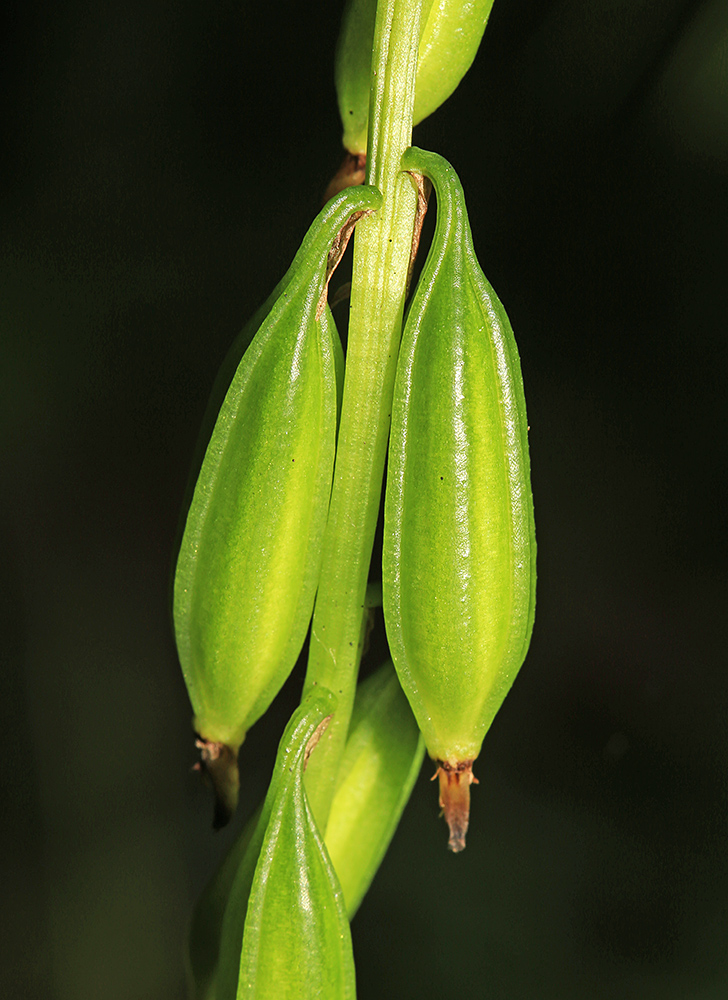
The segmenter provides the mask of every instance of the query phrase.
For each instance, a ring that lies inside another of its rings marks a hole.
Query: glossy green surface
[[[281,796],[290,795],[292,784],[301,784],[301,774],[307,747],[318,727],[335,710],[336,700],[327,690],[319,689],[306,699],[293,714],[280,741],[274,769],[264,803],[244,829],[198,903],[190,931],[190,966],[192,974],[192,995],[195,1000],[234,1000],[238,993],[242,946],[251,891],[264,843],[271,844],[268,834],[272,819],[281,805]]]
[[[494,0],[433,0],[420,39],[413,124],[417,124],[435,111],[455,90],[474,60],[482,38]]]
[[[348,915],[351,919],[365,895],[391,841],[420,770],[424,753],[424,743],[391,663],[386,663],[358,687],[349,733],[326,831],[326,844],[343,890]]]
[[[386,487],[383,565],[383,604],[389,644],[397,670],[432,757],[451,762],[473,759],[526,654],[533,625],[535,601],[535,539],[529,468],[526,413],[518,354],[507,314],[483,275],[474,252],[461,185],[453,169],[441,157],[412,148],[403,156],[403,168],[431,178],[438,196],[436,233],[405,324],[397,371]]]
[[[358,687],[351,725],[325,839],[326,847],[342,890],[347,916],[351,920],[365,894],[388,847],[418,775],[424,754],[424,743],[391,663],[386,663]],[[270,817],[271,797],[248,822],[196,904],[188,939],[188,970],[193,1000],[216,1000],[234,994],[244,923],[254,871]],[[271,787],[280,779],[280,766],[276,765]],[[227,970],[218,981],[218,967]]]
[[[343,895],[320,834],[316,826],[304,791],[303,774],[306,758],[322,720],[333,711],[333,699],[323,689],[309,695],[291,721],[281,744],[274,781],[270,794],[270,814],[252,884],[245,923],[237,997],[259,1000],[299,1000],[304,997],[319,997],[334,1000],[352,1000],[355,996],[354,964],[349,926],[344,907]]]
[[[339,109],[343,130],[343,144],[351,153],[362,153],[366,151],[372,50],[377,0],[348,0],[344,12],[335,55],[335,79]]]
[[[317,217],[235,374],[225,396],[204,457],[188,513],[175,575],[173,612],[179,656],[195,714],[195,728],[204,738],[238,747],[246,731],[267,708],[295,663],[307,630],[318,580],[322,539],[331,488],[337,417],[335,330],[327,307],[316,317],[324,287],[328,252],[340,229],[354,212],[377,209],[382,199],[373,188],[361,187],[340,193]]]
[[[494,0],[423,0],[413,124],[417,124],[437,109],[454,91],[474,61]],[[336,52],[335,75],[340,115],[343,127],[343,144],[351,153],[366,153],[370,94],[370,69],[377,0],[349,0],[345,9]]]

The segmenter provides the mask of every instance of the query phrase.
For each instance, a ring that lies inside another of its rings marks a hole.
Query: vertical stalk
[[[344,391],[331,503],[324,543],[323,563],[313,620],[305,690],[320,684],[335,692],[339,701],[332,721],[311,759],[306,775],[307,792],[320,829],[325,829],[350,719],[361,652],[360,642],[366,587],[379,507],[390,420],[395,368],[401,334],[403,306],[417,198],[410,181],[400,171],[400,157],[411,144],[412,123],[422,0],[380,0],[376,13],[370,97],[367,182],[378,187],[384,197],[381,211],[359,222],[355,236],[350,319]]]

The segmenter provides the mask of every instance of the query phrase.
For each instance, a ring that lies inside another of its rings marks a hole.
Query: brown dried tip
[[[305,748],[303,769],[306,770],[310,756],[326,730],[333,716],[329,715],[324,718],[319,724],[310,738]]]
[[[201,761],[194,766],[194,770],[199,771],[211,785],[215,798],[213,821],[213,829],[218,830],[226,825],[234,813],[237,806],[239,787],[239,778],[237,754],[238,749],[225,744],[206,740],[198,736],[196,740],[196,746],[201,752]]]
[[[450,830],[449,849],[454,852],[460,852],[466,847],[465,838],[469,823],[470,797],[470,784],[479,782],[472,772],[473,760],[463,761],[454,764],[437,760],[438,768],[432,780],[439,777],[440,795],[439,802]]]

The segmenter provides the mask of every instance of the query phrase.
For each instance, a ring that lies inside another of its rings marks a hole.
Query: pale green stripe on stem
[[[410,145],[420,22],[421,0],[380,0],[375,27],[369,121],[367,182],[379,188],[383,196],[383,209],[356,225],[350,318],[343,402],[330,510],[324,542],[323,562],[313,621],[305,691],[319,684],[337,693],[338,708],[305,773],[307,791],[320,829],[325,829],[351,714],[361,651],[360,644],[367,580],[380,500],[389,429],[395,368],[401,333],[404,298],[417,198],[410,180],[400,172],[400,157]]]

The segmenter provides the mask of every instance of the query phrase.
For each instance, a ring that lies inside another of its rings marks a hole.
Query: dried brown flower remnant
[[[198,735],[195,746],[201,751],[201,761],[194,766],[194,770],[200,772],[212,786],[215,798],[213,828],[217,830],[227,825],[236,809],[239,789],[239,779],[237,749],[220,742],[206,740]]]
[[[454,764],[438,760],[438,768],[432,780],[439,777],[440,793],[439,802],[450,831],[449,849],[455,853],[462,851],[466,847],[465,839],[469,824],[470,796],[470,784],[479,782],[472,772],[473,760],[462,761]]]

